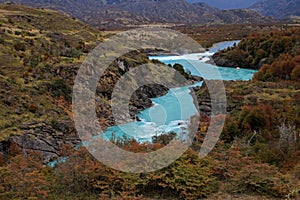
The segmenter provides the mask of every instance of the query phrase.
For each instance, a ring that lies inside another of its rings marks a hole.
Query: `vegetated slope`
[[[300,105],[300,80],[292,81],[279,80],[278,82],[263,82],[255,80],[251,81],[224,81],[227,97],[228,112],[226,121],[220,138],[221,144],[215,147],[215,151],[210,154],[215,160],[219,160],[226,163],[224,167],[218,168],[217,179],[222,181],[220,193],[228,192],[232,194],[250,194],[252,197],[240,199],[250,199],[257,195],[256,199],[281,198],[288,195],[296,200],[299,194],[300,182],[299,176],[295,174],[299,171],[300,139],[299,135],[300,127],[299,113]],[[209,91],[205,85],[200,88],[196,88],[196,92],[200,103],[199,107],[211,108],[211,101]],[[272,174],[273,170],[280,172]],[[223,199],[232,199],[232,197],[222,198]],[[289,177],[289,182],[288,180],[282,177]]]
[[[99,42],[104,38],[98,30],[78,21],[56,11],[35,9],[17,5],[0,5],[0,99],[0,140],[19,135],[26,135],[31,139],[31,145],[23,141],[27,148],[35,148],[38,150],[44,150],[50,154],[54,154],[57,146],[61,143],[70,142],[78,143],[77,137],[70,119],[71,85],[79,67],[87,53]],[[0,141],[0,146],[1,152],[5,150],[3,145]],[[19,140],[19,136],[14,139]]]
[[[271,23],[269,24],[251,24],[247,25],[241,24],[219,25],[209,26],[204,25],[200,26],[186,26],[176,27],[175,29],[181,32],[186,34],[195,40],[205,48],[211,47],[215,43],[226,41],[241,40],[246,37],[252,32],[268,32],[281,30],[286,26],[282,24]]]
[[[255,10],[264,15],[279,19],[288,18],[292,16],[300,16],[300,0],[271,0],[273,1],[265,0],[260,0],[249,8]]]
[[[74,145],[79,143],[78,137],[75,130],[72,122],[71,103],[72,87],[74,79],[80,66],[84,60],[88,52],[96,46],[98,42],[103,41],[104,37],[100,31],[56,11],[30,8],[18,5],[0,5],[0,78],[0,134],[0,149],[1,153],[5,153],[13,141],[19,144],[24,150],[33,149],[41,152],[43,161],[46,162],[58,155],[60,145],[66,143]],[[105,118],[107,111],[108,103],[104,100],[99,109]],[[112,76],[118,76],[115,72]]]
[[[287,53],[287,54],[280,55],[275,61],[270,64],[265,64],[260,70],[254,77],[255,80],[266,81],[272,81],[287,80],[300,81],[300,49],[298,46],[297,52],[296,54],[292,53],[292,54]]]
[[[224,81],[227,97],[227,107],[228,115],[220,138],[223,148],[215,155],[214,159],[218,160],[218,156],[224,160],[224,152],[231,152],[231,159],[226,160],[230,163],[238,157],[238,166],[236,165],[227,171],[220,170],[221,180],[226,180],[232,187],[229,186],[225,183],[222,185],[233,193],[247,193],[253,195],[283,196],[298,199],[300,190],[299,173],[300,133],[300,48],[299,44],[300,28],[291,28],[285,30],[262,33],[254,33],[242,41],[234,48],[229,48],[216,54],[214,58],[218,61],[222,60],[222,56],[226,59],[225,65],[234,66],[258,68],[259,64],[262,66],[251,81]],[[200,111],[205,114],[211,111],[211,101],[209,91],[205,84],[203,86],[195,88],[199,104]],[[276,169],[281,175],[269,174],[272,170]],[[287,182],[280,178],[284,174],[285,177],[290,177]],[[265,189],[261,189],[260,185],[267,182],[272,184],[263,184]],[[244,166],[245,171],[240,171],[239,167]],[[205,119],[201,122],[205,125]],[[225,166],[230,168],[230,164]],[[271,64],[262,64],[266,62]],[[275,188],[281,188],[279,191]],[[240,73],[237,69],[236,73]],[[258,171],[254,169],[258,167]],[[253,162],[256,159],[257,163]],[[257,174],[259,170],[261,173]]]
[[[24,150],[31,149],[42,152],[42,158],[45,163],[57,156],[60,144],[69,143],[76,145],[79,141],[72,120],[71,102],[72,86],[80,66],[89,52],[100,42],[104,39],[104,35],[96,29],[76,20],[70,18],[55,11],[30,8],[18,5],[0,5],[1,30],[0,35],[0,52],[1,56],[0,65],[0,89],[1,93],[0,110],[1,117],[0,122],[0,152],[5,152],[11,141],[17,142]],[[151,62],[145,53],[135,51],[127,54],[114,61],[104,73],[98,86],[96,111],[99,117],[99,121],[103,129],[114,124],[110,106],[110,99],[115,85],[120,77],[130,69],[142,64]],[[152,105],[150,98],[165,94],[169,90],[161,87],[145,87],[131,96],[130,112],[133,118],[138,111]],[[200,81],[198,77],[193,77],[180,71],[189,79]]]
[[[36,130],[41,129],[40,134],[44,134],[43,129],[50,129],[46,132],[50,138],[56,135],[56,131],[63,135],[59,137],[59,141],[67,140],[68,134],[68,130],[72,131],[73,137],[76,133],[71,124],[70,106],[72,91],[71,87],[78,70],[85,58],[87,53],[95,47],[97,43],[103,41],[104,37],[100,31],[56,11],[30,8],[18,5],[0,5],[0,53],[1,57],[0,62],[0,84],[1,92],[0,111],[1,117],[0,121],[1,139],[5,139],[13,135],[22,135],[32,129]],[[39,141],[43,135],[38,135],[36,141]]]
[[[96,25],[100,27],[111,27],[130,26],[153,23],[191,23],[202,24],[211,23],[215,24],[242,23],[263,23],[271,20],[255,12],[248,10],[241,10],[224,12],[215,8],[213,8],[203,3],[197,3],[193,4],[189,3],[184,0],[159,0],[155,1],[149,0],[135,0],[113,1],[95,1],[97,0],[81,1],[72,0],[64,1],[60,1],[56,0],[52,1],[38,0],[33,1],[25,0],[15,0],[14,3],[22,4],[37,7],[44,7],[63,11],[76,17],[90,24]],[[7,1],[1,0],[1,4]]]
[[[221,66],[236,67],[244,68],[259,69],[265,64],[270,64],[273,62],[283,54],[289,54],[293,57],[299,54],[300,28],[291,28],[286,30],[280,31],[273,31],[269,33],[258,33],[252,34],[246,38],[241,41],[236,47],[227,49],[219,52],[214,55],[213,59],[217,65]]]

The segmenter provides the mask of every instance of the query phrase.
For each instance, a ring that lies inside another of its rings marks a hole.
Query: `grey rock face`
[[[0,152],[7,155],[9,147],[13,144],[18,144],[23,150],[25,152],[29,150],[40,152],[42,157],[44,165],[50,161],[57,158],[60,153],[60,147],[64,144],[69,144],[74,147],[80,143],[80,141],[77,136],[74,128],[71,122],[65,121],[67,122],[61,122],[54,125],[50,125],[42,122],[40,123],[32,123],[24,125],[23,129],[25,134],[18,136],[13,136],[6,140],[0,142]]]

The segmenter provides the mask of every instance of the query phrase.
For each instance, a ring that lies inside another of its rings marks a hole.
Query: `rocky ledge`
[[[60,149],[64,144],[68,144],[74,147],[80,143],[80,140],[77,135],[72,122],[70,121],[65,121],[63,122],[58,122],[54,124],[48,124],[44,122],[35,122],[27,124],[22,127],[23,131],[23,134],[19,136],[13,136],[5,140],[0,142],[0,153],[7,154],[11,145],[15,144],[19,145],[22,149],[25,154],[28,151],[36,151],[41,153],[42,159],[44,164],[46,164],[60,156]]]
[[[207,63],[222,67],[243,68],[259,70],[264,64],[271,64],[273,61],[273,59],[269,58],[262,58],[258,64],[259,65],[253,65],[252,63],[248,63],[239,61],[239,62],[229,59],[226,53],[225,53],[220,52],[216,53],[212,56],[210,61],[207,62]]]
[[[238,63],[227,58],[222,56],[220,53],[216,53],[211,57],[211,61],[210,64],[212,64],[223,67],[230,67],[234,68],[241,67]]]
[[[212,102],[210,96],[210,95],[206,82],[203,82],[202,86],[193,87],[195,97],[198,103],[198,110],[201,116],[210,117],[212,114]],[[226,105],[226,109],[227,113],[231,113],[233,110],[240,109],[242,106],[243,98],[239,96],[233,95],[230,91],[226,91],[226,102],[218,102],[214,102],[216,110],[217,110],[221,109],[224,104],[225,103]],[[229,87],[232,82],[230,81],[224,81],[225,87],[225,88]],[[215,82],[210,80],[210,84],[215,84]],[[214,113],[214,115],[220,114],[218,113]]]

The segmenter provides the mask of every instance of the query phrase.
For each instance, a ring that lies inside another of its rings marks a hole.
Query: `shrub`
[[[261,164],[257,163],[259,164],[254,164],[248,165],[244,167],[233,177],[231,181],[232,185],[230,192],[235,193],[252,194],[256,194],[265,196],[280,197],[285,197],[289,192],[288,180],[285,180],[282,174],[278,173],[277,169],[267,164]]]
[[[16,145],[12,144],[9,149],[8,156],[9,160],[4,167],[0,167],[0,185],[1,199],[47,199],[49,192],[49,187],[51,183],[47,177],[47,170],[43,166],[41,159],[41,155],[33,151],[27,150],[26,151],[26,157],[24,152]]]
[[[233,120],[232,119],[228,117],[226,120],[223,131],[221,137],[221,138],[224,142],[228,143],[232,142],[235,138],[236,137],[240,134],[240,131],[238,126],[238,122]]]
[[[23,33],[20,31],[15,31],[15,35],[21,35]]]
[[[244,107],[240,114],[239,119],[239,125],[242,129],[246,130],[259,131],[260,129],[265,127],[266,123],[266,118],[263,113],[262,110],[257,107],[252,108],[248,107]]]
[[[299,81],[300,79],[300,65],[299,65],[295,67],[292,72],[291,76],[292,80]]]
[[[158,136],[153,136],[152,139],[153,143],[159,143],[163,145],[165,145],[169,144],[169,142],[175,138],[177,134],[175,132],[171,132],[171,133],[162,134]]]
[[[36,104],[32,103],[33,104],[30,104],[28,108],[30,112],[35,113],[36,113],[36,112],[38,108]]]
[[[61,56],[69,57],[74,58],[80,58],[80,56],[84,53],[80,50],[79,50],[72,48],[73,49],[68,49],[64,52],[61,53]]]
[[[267,64],[262,67],[259,72],[255,74],[254,79],[254,80],[269,81],[290,80],[300,80],[300,65],[299,56],[293,56],[289,54],[283,54],[271,64]]]
[[[192,150],[188,150],[182,157],[169,166],[161,170],[146,175],[146,179],[142,186],[140,185],[137,187],[141,188],[141,192],[146,196],[149,194],[165,194],[160,196],[160,198],[165,198],[188,199],[199,199],[204,198],[216,191],[218,186],[216,181],[213,175],[212,168],[214,164],[212,160],[208,159],[200,159],[197,154],[197,153]]]
[[[273,143],[271,144],[256,143],[252,148],[251,152],[253,155],[253,157],[255,157],[262,161],[262,162],[277,166],[279,166],[282,161],[284,161],[285,157],[284,153],[278,148],[275,148],[274,145],[276,145],[276,146],[278,145]]]
[[[31,37],[33,37],[37,35],[35,33],[27,32],[26,34]]]
[[[15,50],[20,51],[26,51],[26,45],[25,44],[18,41],[18,42],[14,44],[14,46]]]
[[[10,17],[8,20],[8,24],[9,23],[13,25],[14,23],[14,22]]]
[[[41,60],[41,59],[39,55],[31,55],[29,59],[29,63],[32,68],[33,68],[37,67]]]
[[[52,93],[54,97],[58,97],[63,96],[66,101],[71,101],[71,93],[72,91],[69,85],[66,84],[64,80],[60,79],[56,79],[52,84],[48,84],[48,90]]]
[[[178,64],[174,64],[173,68],[186,78],[190,77],[189,76],[189,74],[185,72],[185,71],[182,65]]]
[[[294,173],[293,171],[294,175],[294,178],[300,180],[300,163],[298,163],[294,168]]]

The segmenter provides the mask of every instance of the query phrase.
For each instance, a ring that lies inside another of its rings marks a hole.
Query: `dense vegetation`
[[[299,34],[300,30],[299,28],[293,28],[291,29],[287,29],[280,31],[274,31],[267,33],[266,32],[260,33],[253,33],[249,36],[241,41],[235,48],[230,48],[222,51],[213,56],[213,58],[217,65],[223,66],[227,66],[244,68],[259,69],[265,64],[269,64],[273,63],[276,59],[280,60],[284,59],[286,60],[289,58],[278,58],[284,56],[283,54],[288,54],[292,56],[299,55],[299,44],[300,38]]]
[[[265,64],[255,76],[254,78],[258,80],[265,81],[272,81],[277,80],[275,81],[284,80],[290,80],[299,81],[300,79],[300,57],[298,52],[296,57],[289,54],[283,54],[279,56],[280,57],[270,64]]]
[[[285,24],[277,24],[271,23],[269,24],[252,24],[246,25],[242,24],[224,25],[213,25],[209,26],[205,25],[196,25],[184,26],[173,28],[176,30],[184,33],[196,40],[201,45],[205,48],[209,48],[214,44],[220,42],[227,41],[240,40],[246,37],[253,32],[262,32],[267,33],[272,31],[276,31],[287,28]]]
[[[265,199],[284,198],[288,197],[296,199],[300,188],[299,170],[300,148],[298,135],[300,122],[298,117],[300,109],[299,104],[299,93],[300,87],[299,83],[282,82],[279,84],[275,83],[251,82],[226,82],[226,89],[229,105],[235,105],[236,107],[227,118],[221,139],[215,149],[204,160],[198,157],[197,151],[205,135],[209,121],[208,117],[202,119],[193,145],[183,156],[170,166],[156,172],[144,174],[132,174],[119,172],[111,169],[98,162],[83,148],[76,150],[68,145],[61,146],[60,157],[68,156],[67,162],[58,163],[54,168],[43,166],[41,156],[35,152],[29,151],[24,152],[18,145],[11,145],[6,155],[1,157],[0,167],[1,181],[0,189],[3,199],[35,197],[41,199],[65,199],[69,198],[90,199],[154,199],[199,199],[207,197],[212,199],[224,198],[228,195],[237,195],[242,199],[251,198],[245,195],[257,196]],[[155,144],[140,144],[133,140],[117,141],[117,144],[128,151],[137,152],[145,152],[154,151],[164,146],[174,135],[170,138],[166,135],[155,138]],[[199,92],[199,96],[205,96],[206,88],[202,88]]]

